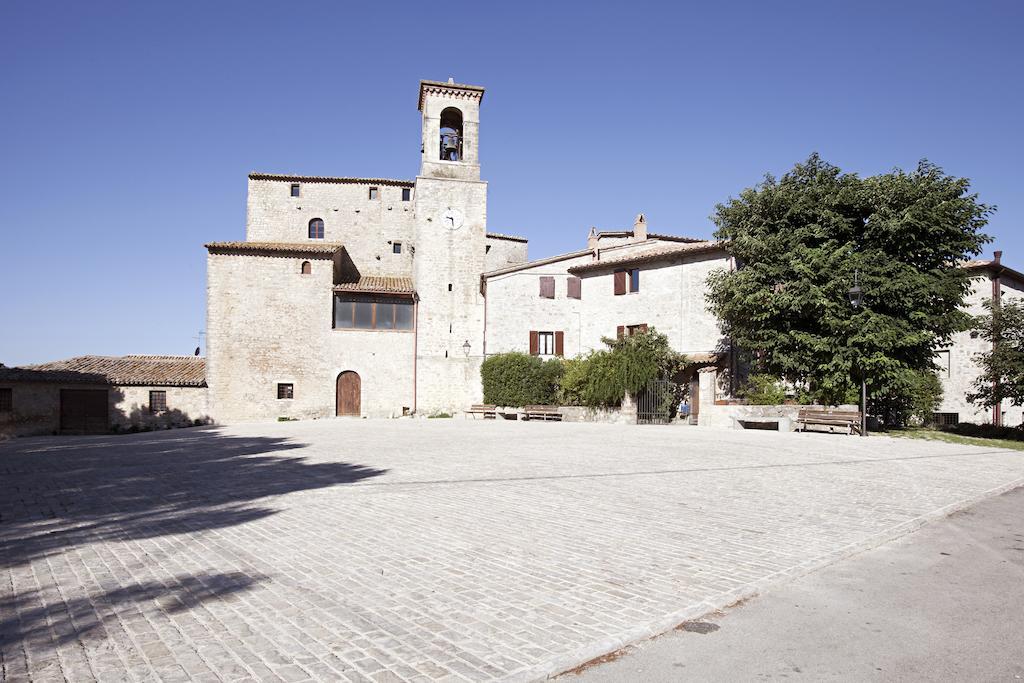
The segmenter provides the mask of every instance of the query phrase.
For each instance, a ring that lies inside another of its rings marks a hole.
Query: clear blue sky
[[[489,182],[489,229],[529,236],[532,258],[580,248],[589,227],[623,228],[642,210],[653,230],[709,237],[714,206],[770,172],[779,174],[814,151],[846,170],[869,174],[914,165],[922,156],[972,181],[984,201],[1000,207],[988,228],[1011,265],[1024,266],[1024,172],[1024,86],[1024,2],[758,2],[742,3],[542,2],[51,2],[37,0],[0,4],[0,255],[0,361],[11,366],[80,354],[190,353],[205,322],[205,241],[244,238],[246,174],[250,171],[411,178],[417,173],[420,128],[415,102],[418,79],[448,79],[486,86],[481,137],[483,175]]]

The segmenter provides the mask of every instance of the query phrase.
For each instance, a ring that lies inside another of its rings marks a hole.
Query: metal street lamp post
[[[861,385],[861,412],[861,436],[866,438],[867,434],[866,401],[866,372],[862,366],[861,371],[862,380]],[[855,281],[853,286],[848,290],[848,297],[851,304],[855,309],[859,309],[863,304],[864,297],[863,292],[858,283],[858,271],[855,270]]]

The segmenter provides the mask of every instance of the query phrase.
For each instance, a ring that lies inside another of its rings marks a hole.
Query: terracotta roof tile
[[[663,248],[650,249],[616,258],[605,259],[575,266],[568,269],[570,273],[576,274],[595,271],[619,266],[639,264],[669,259],[681,256],[718,251],[724,251],[725,242],[711,241],[687,243]]]
[[[93,356],[89,355],[35,365],[11,368],[0,368],[0,381],[30,381],[129,385],[182,386],[205,387],[205,358],[192,356],[134,355],[119,357]]]
[[[380,293],[403,294],[413,294],[415,291],[412,279],[407,277],[379,276],[361,276],[358,281],[338,284],[334,286],[334,291],[341,292]]]
[[[308,254],[325,254],[330,255],[343,245],[336,243],[314,242],[289,243],[285,242],[238,241],[231,241],[227,242],[213,242],[203,245],[212,252],[248,252],[279,253]]]

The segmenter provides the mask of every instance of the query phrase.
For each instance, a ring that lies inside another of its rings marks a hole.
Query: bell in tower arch
[[[440,160],[447,161],[460,161],[463,157],[463,118],[462,113],[458,108],[448,107],[441,112],[440,123]]]

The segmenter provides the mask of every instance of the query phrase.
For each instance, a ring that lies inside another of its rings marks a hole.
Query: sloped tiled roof
[[[361,276],[358,281],[338,284],[334,286],[334,291],[341,292],[374,293],[405,294],[411,294],[415,292],[412,279],[407,277],[381,276]]]
[[[256,172],[252,172],[247,176],[252,180],[261,180],[314,183],[379,185],[390,186],[413,187],[415,183],[411,180],[376,178],[344,177],[319,176],[309,175],[276,174]]]
[[[985,271],[994,272],[998,271],[999,275],[1008,275],[1020,282],[1024,282],[1024,273],[1015,269],[1006,266],[1001,263],[994,260],[984,260],[974,259],[962,263],[961,266],[964,270],[971,271]]]
[[[724,251],[725,242],[709,241],[688,243],[669,247],[650,249],[637,253],[630,254],[619,257],[594,261],[569,268],[569,272],[575,274],[590,272],[620,266],[640,264],[669,259],[677,257],[709,252]]]
[[[231,241],[227,242],[212,242],[204,245],[208,250],[216,252],[288,253],[297,254],[332,254],[343,245],[336,243],[312,242],[289,243],[285,242],[254,241]]]
[[[204,358],[192,356],[144,355],[133,355],[114,357],[87,355],[42,364],[11,368],[0,368],[0,381],[27,381],[105,384],[198,387],[206,387]]]

